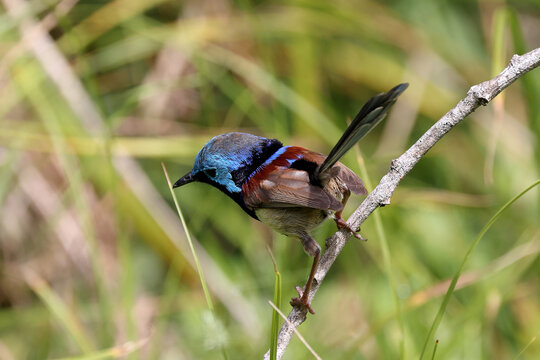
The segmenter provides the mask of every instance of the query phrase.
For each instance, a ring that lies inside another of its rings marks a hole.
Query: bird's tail
[[[408,83],[401,83],[385,93],[381,93],[371,98],[361,109],[332,150],[326,159],[316,171],[315,178],[318,178],[318,175],[329,169],[349,150],[364,136],[381,121],[382,121],[391,107],[396,101],[399,95],[408,87]]]

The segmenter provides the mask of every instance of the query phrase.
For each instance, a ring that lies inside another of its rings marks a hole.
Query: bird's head
[[[252,173],[282,146],[281,142],[275,139],[269,139],[245,133],[233,132],[216,136],[206,143],[196,156],[192,170],[177,181],[173,187],[176,188],[194,181],[207,183],[221,190],[238,201],[237,197],[232,195],[241,193],[242,185]]]

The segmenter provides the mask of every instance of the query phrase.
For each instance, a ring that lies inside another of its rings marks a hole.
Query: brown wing
[[[357,174],[340,162],[337,162],[334,166],[326,171],[330,176],[337,176],[346,184],[350,191],[358,195],[366,195],[367,191],[364,186],[363,181],[359,178]],[[319,165],[323,163],[326,158],[324,155],[307,150],[303,151],[303,158],[309,161],[315,162]],[[324,178],[325,174],[320,174]]]
[[[340,211],[344,206],[339,201],[319,187],[310,184],[308,172],[284,167],[277,167],[271,172],[267,174],[263,180],[252,179],[245,186],[247,191],[243,191],[245,204],[250,208],[271,207],[296,207],[300,206],[324,210]]]
[[[362,180],[358,176],[358,175],[351,170],[342,163],[338,162],[334,166],[331,170],[337,168],[339,169],[337,175],[347,186],[349,190],[358,195],[367,195],[367,191],[364,185]]]

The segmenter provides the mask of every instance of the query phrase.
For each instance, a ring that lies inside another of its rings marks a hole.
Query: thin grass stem
[[[481,239],[503,212],[512,204],[540,183],[540,179],[538,179],[517,195],[515,196],[500,208],[482,229],[479,234],[473,242],[467,252],[459,268],[454,276],[437,314],[427,335],[420,357],[421,360],[424,356],[424,355],[431,338],[433,337],[441,321],[447,306],[453,293],[459,278],[467,261]]]
[[[399,298],[397,292],[397,286],[393,274],[392,268],[393,268],[391,256],[389,247],[381,216],[379,211],[375,211],[373,214],[374,218],[377,237],[379,241],[383,257],[384,268],[388,278],[392,292],[392,296],[396,313],[396,318],[400,332],[399,345],[400,359],[404,359],[405,355],[405,345],[404,338],[405,334],[404,327],[404,323]],[[370,178],[362,155],[357,145],[356,149],[357,159],[360,169],[361,176],[369,192],[372,188]]]
[[[300,333],[287,318],[279,309],[273,302],[269,301],[268,302],[272,307],[289,325],[289,326],[293,327],[295,333],[298,337],[300,340],[313,355],[317,360],[322,360],[322,359],[314,350]]]
[[[207,285],[196,251],[194,247],[192,239],[190,233],[188,229],[180,207],[172,186],[165,164],[162,161],[161,165],[167,181],[168,185],[170,191],[183,226],[196,266],[197,272],[199,276],[205,297],[207,304],[208,308],[214,313],[214,307]]]

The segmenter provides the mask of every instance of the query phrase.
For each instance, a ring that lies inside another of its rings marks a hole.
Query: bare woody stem
[[[349,225],[357,230],[374,210],[381,206],[389,205],[391,197],[402,179],[434,145],[456,125],[474,111],[481,105],[485,106],[503,90],[519,78],[540,65],[540,47],[520,56],[514,54],[509,64],[499,75],[492,79],[471,87],[466,96],[452,109],[448,112],[427,131],[404,153],[398,158],[393,160],[389,170],[376,187],[366,198],[355,211],[348,220]],[[326,249],[320,261],[309,297],[311,301],[337,257],[343,249],[350,235],[347,231],[338,231],[328,240]],[[285,322],[282,327],[278,337],[277,358],[281,359],[294,333],[294,329],[305,321],[307,311],[294,307],[288,315],[289,323]],[[265,354],[264,359],[269,359],[269,351]]]

